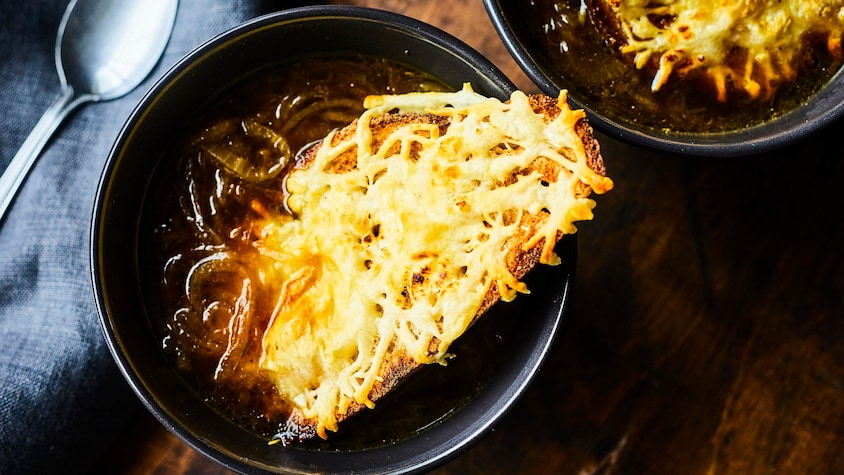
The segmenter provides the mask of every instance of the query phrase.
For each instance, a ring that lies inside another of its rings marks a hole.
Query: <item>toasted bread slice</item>
[[[261,364],[295,408],[287,422],[284,437],[303,439],[337,430],[337,423],[379,400],[423,364],[446,362],[448,346],[498,300],[510,300],[529,290],[519,280],[538,263],[556,264],[559,260],[552,249],[563,234],[575,232],[573,221],[592,218],[590,193],[611,190],[598,144],[582,112],[569,110],[564,93],[559,99],[515,93],[507,103],[481,97],[467,88],[457,93],[432,93],[369,97],[368,110],[361,118],[301,152],[295,168],[287,178],[288,204],[296,219],[282,226],[267,225],[263,244],[291,255],[289,262],[281,263],[293,284],[267,327]]]

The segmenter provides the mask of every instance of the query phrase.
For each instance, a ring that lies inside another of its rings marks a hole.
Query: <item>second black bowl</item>
[[[754,154],[774,150],[800,139],[829,124],[844,114],[844,74],[841,70],[816,94],[800,106],[771,120],[752,126],[738,126],[725,131],[711,132],[679,132],[642,126],[628,114],[618,112],[622,107],[612,104],[613,98],[605,92],[598,97],[592,86],[577,83],[566,77],[573,76],[563,71],[558,57],[561,52],[548,45],[547,30],[573,28],[572,22],[562,21],[558,18],[538,19],[539,11],[553,4],[557,7],[564,2],[516,0],[484,0],[485,7],[497,32],[511,54],[530,79],[546,94],[556,96],[562,88],[568,90],[568,97],[573,106],[586,110],[592,126],[605,134],[636,146],[686,155],[707,156],[737,156]],[[614,71],[619,66],[587,64],[586,68],[603,67]],[[578,2],[571,2],[570,7],[576,10],[580,7]],[[612,76],[624,79],[617,70]],[[571,16],[582,15],[582,11],[574,11]],[[595,43],[602,41],[596,37]]]

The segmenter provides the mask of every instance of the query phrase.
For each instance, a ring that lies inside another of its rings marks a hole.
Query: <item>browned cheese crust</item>
[[[370,399],[375,402],[388,394],[420,366],[403,348],[393,347],[379,370],[380,379],[373,387],[369,395]],[[389,113],[373,118],[370,124],[373,135],[373,149],[377,149],[394,130],[409,123],[427,123],[439,125],[442,134],[449,128],[449,118],[431,114],[404,113]],[[509,240],[507,260],[509,269],[516,279],[522,279],[539,261],[544,243],[544,239],[528,250],[521,248],[530,232],[525,231]],[[603,177],[606,173],[598,142],[594,139],[592,127],[582,118],[575,126],[576,132],[583,143],[589,167]],[[540,158],[534,161],[529,170],[516,170],[510,178],[515,181],[517,175],[539,170],[546,181],[553,182],[564,168],[552,160]],[[544,115],[548,123],[560,114],[556,99],[545,95],[530,95],[529,99],[532,109],[537,113]],[[330,172],[342,173],[356,167],[356,151],[353,147],[332,163]],[[501,298],[499,292],[494,283],[487,293],[475,316],[474,322]],[[313,161],[321,142],[317,142],[299,153],[296,164],[297,169],[307,168]],[[354,137],[357,122],[353,122],[334,135],[331,145],[337,145]],[[538,228],[548,216],[544,210],[538,215],[523,214],[523,222],[530,227]],[[352,403],[344,414],[337,414],[338,422],[346,419],[366,406]],[[303,434],[315,433],[316,421],[298,420]],[[579,195],[585,197],[591,193],[591,188],[581,181],[578,186]],[[431,346],[436,348],[436,341]]]

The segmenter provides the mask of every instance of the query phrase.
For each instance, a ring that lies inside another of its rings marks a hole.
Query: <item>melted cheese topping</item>
[[[622,47],[622,52],[633,54],[636,67],[641,68],[655,60],[659,63],[651,87],[655,92],[668,81],[672,73],[682,76],[694,69],[704,68],[715,84],[719,100],[726,101],[727,83],[745,91],[752,97],[771,94],[779,81],[793,79],[799,62],[803,41],[810,34],[827,38],[827,48],[832,55],[841,56],[842,25],[844,21],[844,0],[609,0],[627,44]],[[746,63],[742,65],[731,65],[728,58],[738,50],[746,53]]]
[[[508,269],[506,258],[513,235],[528,232],[525,250],[545,239],[541,260],[549,265],[560,262],[553,249],[558,233],[575,233],[574,221],[592,218],[593,201],[576,193],[577,182],[584,182],[600,193],[611,189],[612,181],[587,168],[583,144],[573,128],[584,112],[569,110],[564,93],[557,102],[562,111],[554,121],[533,112],[524,93],[516,92],[507,103],[477,95],[467,86],[457,93],[419,93],[368,98],[353,137],[335,144],[333,132],[322,143],[313,162],[307,168],[294,170],[287,179],[288,205],[296,218],[285,222],[266,221],[258,247],[276,263],[266,274],[286,282],[264,337],[261,367],[270,373],[282,397],[292,402],[305,418],[318,420],[318,433],[325,438],[325,429],[337,431],[337,415],[345,413],[353,402],[371,407],[370,393],[388,354],[402,348],[418,363],[444,363],[449,345],[468,328],[493,283],[505,301],[529,290]],[[437,125],[410,122],[395,129],[377,150],[373,148],[372,118],[394,110],[437,114],[451,120],[444,134]],[[515,170],[526,169],[538,156],[554,161],[568,171],[547,185],[535,171],[506,186],[501,183]],[[350,170],[335,170],[334,160],[353,149],[358,163]],[[529,230],[521,218],[526,212],[538,216],[545,209],[549,214],[542,224]]]

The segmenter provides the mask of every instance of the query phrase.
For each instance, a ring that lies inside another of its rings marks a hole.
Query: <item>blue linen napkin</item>
[[[113,363],[99,327],[91,285],[89,259],[89,227],[98,179],[110,148],[126,118],[156,79],[194,47],[248,18],[292,5],[284,1],[181,0],[173,36],[159,65],[141,86],[122,99],[86,105],[72,113],[47,145],[0,226],[0,474],[33,473],[83,473],[90,470],[124,428],[131,415],[141,407]],[[68,0],[30,0],[23,2],[0,2],[0,170],[5,168],[43,112],[59,95],[60,85],[53,58],[57,29]]]

